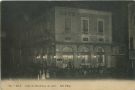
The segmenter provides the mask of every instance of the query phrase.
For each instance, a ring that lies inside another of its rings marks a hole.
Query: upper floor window
[[[85,37],[84,36],[83,41],[88,41],[88,39],[89,38]]]
[[[82,33],[84,34],[88,34],[89,30],[89,18],[83,17],[81,17],[81,25]]]
[[[97,30],[98,28],[97,32],[101,34],[105,33],[104,32],[104,20],[100,19],[99,21],[98,19],[97,26]]]
[[[65,32],[67,33],[71,32],[71,15],[70,14],[66,14],[65,17]]]

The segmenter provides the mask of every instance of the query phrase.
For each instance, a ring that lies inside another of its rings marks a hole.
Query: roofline
[[[73,9],[77,9],[79,13],[86,13],[93,14],[106,15],[112,15],[112,12],[106,11],[97,10],[87,9],[78,8],[68,7],[59,6],[55,6],[55,8],[64,8],[62,9],[66,8]]]

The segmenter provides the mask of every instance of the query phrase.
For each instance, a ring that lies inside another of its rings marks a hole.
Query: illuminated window
[[[81,23],[82,33],[84,34],[88,34],[89,30],[89,19],[85,17],[82,17],[81,19]]]
[[[64,60],[72,60],[73,59],[73,55],[63,55]]]
[[[88,63],[88,55],[80,55],[79,59],[81,60],[81,63]]]

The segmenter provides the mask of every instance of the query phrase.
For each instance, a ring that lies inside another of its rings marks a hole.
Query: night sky
[[[30,23],[31,23],[40,16],[45,13],[45,12],[49,7],[56,6],[63,6],[70,7],[87,9],[98,10],[107,11],[112,12],[112,24],[113,42],[120,43],[122,43],[128,45],[128,3],[130,3],[131,2],[123,1],[120,2],[116,1],[115,2],[109,1],[108,2],[102,1],[103,2],[95,1],[74,1],[75,2],[67,1],[64,2],[60,1],[42,1],[38,2],[40,1],[33,2],[35,1],[25,2],[20,2],[22,1],[16,2],[18,1],[13,2],[9,1],[11,2],[2,2],[2,10],[1,8],[2,15],[1,20],[2,18],[2,62],[4,59],[10,59],[10,48],[14,47],[14,48],[18,47],[19,40],[19,36],[18,32],[24,32],[26,27],[30,25]],[[4,62],[6,63],[7,60]],[[127,47],[128,49],[128,46]]]

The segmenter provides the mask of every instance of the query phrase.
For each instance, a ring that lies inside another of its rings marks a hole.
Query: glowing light
[[[82,56],[78,55],[78,59],[79,58]]]
[[[35,57],[38,59],[41,58],[40,54],[39,56]]]
[[[47,59],[47,55],[45,55],[44,54],[43,59]]]
[[[96,58],[96,55],[93,55],[94,58]]]
[[[54,56],[54,58],[57,58],[57,56]]]
[[[74,57],[71,55],[63,55],[63,58],[68,59],[72,59]]]

